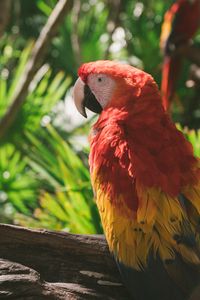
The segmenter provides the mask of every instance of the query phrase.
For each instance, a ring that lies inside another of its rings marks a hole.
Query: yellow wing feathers
[[[128,208],[123,200],[123,194],[119,198],[120,206],[112,203],[109,198],[109,194],[102,192],[102,187],[100,181],[95,180],[94,187],[96,194],[96,199],[106,237],[110,250],[118,259],[122,263],[127,266],[132,267],[137,270],[141,270],[147,266],[149,254],[158,255],[164,261],[174,259],[177,253],[181,255],[185,261],[196,264],[200,264],[200,257],[192,247],[188,248],[188,244],[180,239],[186,239],[190,236],[194,236],[195,241],[199,246],[199,236],[196,231],[195,224],[190,223],[186,208],[179,198],[171,197],[155,188],[147,189],[137,183],[136,186],[139,202],[137,213],[135,213]],[[190,202],[194,208],[200,215],[200,185],[186,188],[183,193]]]

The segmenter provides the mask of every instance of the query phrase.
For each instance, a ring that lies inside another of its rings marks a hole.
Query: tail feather
[[[164,262],[164,264],[158,257],[154,259],[153,255],[149,260],[148,267],[143,270],[139,271],[133,269],[126,266],[118,261],[117,260],[117,264],[121,274],[123,280],[132,297],[131,299],[140,300],[181,300],[188,300],[193,291],[197,285],[200,281],[199,275],[198,271],[189,266],[177,255],[176,259]]]
[[[177,56],[171,56],[173,57],[166,56],[164,60],[162,74],[161,93],[162,93],[163,105],[166,111],[170,108],[171,101],[172,102],[175,91],[178,78],[180,74],[182,58]]]

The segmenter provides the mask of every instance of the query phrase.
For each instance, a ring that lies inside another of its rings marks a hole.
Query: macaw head
[[[150,95],[157,95],[151,98],[155,99],[159,98],[160,104],[161,102],[157,85],[150,75],[129,65],[107,60],[105,61],[101,60],[101,61],[86,63],[81,66],[78,71],[79,78],[77,80],[74,87],[74,101],[78,111],[85,117],[87,117],[85,107],[92,111],[100,114],[105,109],[111,107],[125,107],[129,101],[143,101],[145,95],[149,98]]]

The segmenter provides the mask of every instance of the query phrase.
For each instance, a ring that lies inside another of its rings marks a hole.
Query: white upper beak
[[[87,116],[84,105],[83,106],[84,94],[84,88],[85,84],[84,83],[81,79],[80,76],[76,81],[73,90],[73,96],[75,105],[79,113],[85,117],[86,119],[87,117]]]

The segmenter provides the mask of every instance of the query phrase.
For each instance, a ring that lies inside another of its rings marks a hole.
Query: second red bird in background
[[[162,71],[162,77],[161,90],[164,108],[167,110],[169,109],[173,99],[175,92],[177,81],[179,77],[181,70],[182,60],[184,56],[184,53],[190,41],[196,32],[199,27],[200,23],[200,0],[177,0],[170,8],[166,13],[164,18],[164,22],[162,26],[162,29],[160,41],[160,47],[164,54],[164,59]]]

